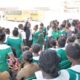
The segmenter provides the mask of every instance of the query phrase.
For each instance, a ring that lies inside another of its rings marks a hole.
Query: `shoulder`
[[[67,70],[61,70],[60,72],[60,76],[59,77],[63,79],[61,80],[69,80],[69,76],[70,78],[69,74]]]
[[[34,72],[38,70],[39,70],[39,65],[37,64],[30,64],[26,66],[22,69],[25,70]]]
[[[14,40],[19,39],[19,37],[10,36],[9,39],[13,39]]]
[[[0,49],[7,49],[11,47],[6,44],[1,44],[0,47]]]

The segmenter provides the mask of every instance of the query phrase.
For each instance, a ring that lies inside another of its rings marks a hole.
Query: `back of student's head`
[[[38,30],[38,25],[35,25],[33,29],[36,30]]]
[[[79,38],[80,40],[80,32],[78,32],[76,36],[78,40]]]
[[[5,39],[5,33],[2,29],[1,27],[0,30],[0,42],[3,42]]]
[[[49,47],[54,47],[55,49],[56,45],[56,40],[55,40],[52,38],[50,38],[49,41],[48,45],[49,43]]]
[[[16,29],[14,29],[13,32],[13,36],[17,37],[19,34],[18,30]]]
[[[68,42],[69,43],[73,43],[75,41],[76,37],[75,36],[72,36],[68,37],[67,43]]]
[[[75,60],[79,60],[80,58],[80,45],[79,45],[75,43],[71,43],[67,45],[66,50],[68,57],[69,57]]]
[[[63,47],[65,47],[66,39],[66,37],[62,36],[58,39],[58,46],[62,48]]]
[[[39,53],[41,50],[42,49],[40,45],[38,44],[34,44],[33,46],[32,44],[32,49],[33,53],[38,54],[39,54]]]
[[[23,57],[24,61],[28,61],[26,62],[32,63],[33,61],[33,56],[31,52],[26,50],[26,51],[23,52]]]
[[[42,23],[40,23],[40,26],[44,27],[44,24]]]
[[[23,24],[19,24],[18,27],[20,29],[24,28],[23,27]]]
[[[5,28],[6,34],[10,34],[10,29],[8,27],[6,30]]]
[[[39,61],[39,65],[42,71],[48,74],[50,75],[48,76],[52,76],[50,77],[54,78],[58,76],[58,72],[59,68],[58,68],[60,60],[60,59],[57,55],[56,51],[52,50],[45,50],[47,51],[43,51],[40,56]]]

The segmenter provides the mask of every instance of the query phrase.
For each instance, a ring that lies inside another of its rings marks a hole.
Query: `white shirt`
[[[33,79],[36,80],[69,80],[69,75],[67,71],[63,70],[62,69],[59,73],[61,74],[56,78],[52,79],[44,79],[42,75],[42,72],[40,71],[36,72],[35,74],[37,78],[38,79]]]
[[[22,40],[26,39],[26,35],[24,31],[19,29],[19,34],[21,35],[22,39]]]
[[[8,38],[10,35],[6,34],[6,37],[4,42],[6,43]]]
[[[51,37],[52,35],[52,33],[53,31],[51,27],[48,31],[48,37]]]
[[[41,71],[37,71],[35,74],[37,78],[38,79],[33,79],[36,80],[69,80],[70,78],[70,76],[67,70],[62,70],[59,72],[60,74],[57,78],[51,79],[44,79]],[[76,66],[72,66],[70,69],[75,71],[79,73],[80,73],[80,65],[74,65]],[[77,80],[78,80],[77,76],[76,79]]]
[[[32,33],[30,29],[30,33],[29,40],[32,40]]]

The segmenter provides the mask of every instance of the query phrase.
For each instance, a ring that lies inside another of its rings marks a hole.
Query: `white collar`
[[[33,59],[35,60],[39,60],[39,56],[34,56]]]
[[[19,39],[19,37],[10,36],[9,38],[14,39]]]
[[[0,44],[0,49],[6,49],[11,47],[5,44]]]
[[[61,48],[57,48],[57,50],[61,50],[59,49],[65,50],[65,47]]]
[[[75,71],[80,73],[80,65],[74,65],[76,66],[71,66],[73,67],[69,68]]]

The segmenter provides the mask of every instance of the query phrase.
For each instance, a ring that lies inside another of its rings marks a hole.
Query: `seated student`
[[[39,71],[39,66],[36,64],[31,63],[33,62],[33,56],[31,52],[27,51],[26,50],[23,54],[24,64],[22,69],[21,67],[21,69],[18,73],[16,78],[18,79],[16,80],[22,80],[24,77],[24,80],[26,79],[27,80],[33,80],[31,79],[35,78],[34,74],[38,69]]]
[[[10,76],[8,72],[6,71],[5,71],[1,73],[0,71],[0,80],[10,80]]]
[[[78,32],[76,36],[78,38],[75,40],[75,44],[76,43],[80,45],[80,32]]]
[[[49,41],[48,46],[49,44],[49,49],[56,50],[56,40],[55,40],[52,38],[50,38]]]
[[[66,51],[69,59],[72,63],[72,67],[66,70],[69,72],[64,75],[70,75],[66,77],[69,78],[66,80],[80,80],[80,45],[75,43],[72,44],[68,44],[67,48],[66,46]]]
[[[10,36],[7,41],[7,44],[10,45],[15,52],[15,56],[21,60],[22,50],[23,42],[21,38],[19,37],[19,33],[17,29],[14,29],[13,32],[13,36]]]
[[[67,39],[67,41],[65,47],[70,43],[74,43],[76,39],[76,36],[69,36]]]
[[[60,65],[61,69],[65,69],[70,67],[71,66],[71,62],[68,60],[65,49],[66,38],[63,36],[59,38],[58,41],[58,49],[56,50],[58,55],[61,59],[61,61]]]
[[[33,58],[33,62],[36,63],[34,62],[38,63],[39,59],[39,56],[42,49],[40,45],[39,44],[35,44],[32,46]]]
[[[33,79],[36,80],[69,80],[66,78],[69,76],[64,74],[68,71],[61,70],[60,72],[59,67],[60,60],[59,55],[58,57],[56,51],[52,50],[47,50],[43,52],[42,52],[40,56],[39,63],[40,69],[42,70],[35,72],[35,74],[37,79]]]
[[[5,44],[4,43],[5,38],[5,34],[3,30],[0,28],[0,72],[9,71],[8,61],[8,57],[10,57],[12,60],[12,62],[15,62],[15,59],[12,51],[10,46],[9,46]]]

